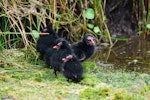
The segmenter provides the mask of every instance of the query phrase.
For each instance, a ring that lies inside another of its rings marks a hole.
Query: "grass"
[[[33,29],[39,32],[41,28],[45,27],[46,25],[51,23],[54,29],[56,29],[56,33],[57,32],[62,28],[66,28],[65,29],[70,37],[70,42],[75,42],[81,38],[84,34],[89,33],[96,35],[92,30],[87,27],[87,20],[84,15],[84,11],[91,6],[94,9],[95,13],[95,19],[91,21],[95,26],[99,26],[101,31],[102,32],[97,34],[101,35],[100,34],[106,35],[105,34],[109,35],[109,37],[105,37],[110,39],[108,40],[111,41],[110,38],[110,34],[106,25],[106,21],[104,19],[104,13],[102,9],[102,0],[94,0],[94,3],[92,0],[88,1],[87,0],[83,1],[77,0],[70,1],[66,0],[57,0],[59,1],[52,0],[51,2],[48,0],[43,1],[23,0],[17,1],[19,0],[4,0],[0,1],[0,10],[1,16],[0,14],[1,29],[0,33],[2,38],[2,40],[0,40],[0,48],[12,48],[12,44],[13,44],[13,48],[15,45],[19,45],[20,41],[24,47],[26,47],[31,50],[31,51],[35,56],[35,52],[33,48],[34,46],[31,42],[31,41],[36,39],[34,37],[28,38],[29,36],[30,35],[25,33],[32,33]],[[4,33],[9,32],[9,35]],[[12,33],[14,37],[12,39]],[[19,35],[16,33],[20,33]],[[14,44],[14,40],[16,44]],[[96,22],[94,21],[97,20]]]
[[[32,55],[28,56],[28,58],[26,61],[26,50],[22,49],[20,50],[16,49],[12,49],[10,50],[3,50],[0,54],[0,98],[13,98],[17,100],[147,100],[150,96],[150,75],[142,73],[132,72],[126,72],[122,70],[119,70],[109,69],[105,67],[96,65],[95,62],[91,61],[90,60],[83,63],[84,69],[85,69],[84,78],[80,83],[74,83],[65,81],[67,80],[61,75],[63,74],[59,73],[57,79],[53,74],[53,73],[52,69],[46,68],[44,66],[44,62],[39,60],[34,60],[36,59]]]
[[[47,25],[51,23],[54,29],[56,29],[56,32],[64,28],[67,32],[70,37],[70,42],[75,42],[79,40],[84,34],[88,33],[92,33],[96,38],[97,44],[100,45],[100,40],[104,38],[107,45],[113,46],[115,42],[112,40],[114,40],[111,36],[107,25],[108,19],[107,19],[105,14],[106,0],[86,0],[82,1],[78,0],[74,0],[70,1],[66,0],[52,0],[51,2],[48,0],[43,1],[27,0],[1,0],[0,3],[0,20],[1,24],[0,35],[1,39],[0,40],[0,49],[7,48],[25,47],[29,49],[36,57],[36,53],[34,47],[35,39],[34,37],[30,37],[30,35],[25,33],[31,33],[32,35],[33,30],[40,31],[40,28],[42,28]],[[139,2],[135,0],[132,1],[134,1],[133,6],[136,10],[136,14],[139,20],[139,24],[138,33],[141,34],[143,33],[146,38],[146,34],[148,34],[149,30],[144,27],[142,27],[149,23],[149,13],[150,11],[148,9],[148,13],[146,16],[146,7],[145,5],[149,3],[147,2],[149,1],[143,0]],[[95,16],[93,20],[89,20],[85,18],[84,13],[88,8],[92,8],[94,10]],[[99,27],[100,29],[98,33],[96,33],[91,29],[87,27],[88,23],[92,24],[95,26]],[[115,38],[116,42],[118,40],[125,40],[122,38]]]

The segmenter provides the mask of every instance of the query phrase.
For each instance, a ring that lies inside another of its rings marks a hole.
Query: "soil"
[[[106,1],[105,12],[107,19],[108,17],[107,21],[108,20],[107,24],[112,37],[116,37],[127,38],[137,35],[138,23],[138,22],[134,9],[133,4],[133,0],[108,0]]]

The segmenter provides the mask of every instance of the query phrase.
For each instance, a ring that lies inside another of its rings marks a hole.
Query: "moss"
[[[96,76],[97,75],[93,74],[85,73],[84,75],[84,79],[80,82],[85,85],[89,85],[93,86],[97,84],[99,83],[97,82],[100,82]]]
[[[100,100],[105,99],[111,94],[112,90],[113,89],[109,86],[102,84],[100,86],[90,87],[89,89],[89,87],[85,89],[85,90],[80,93],[80,98],[83,100]]]
[[[99,96],[95,95],[96,93],[97,95],[97,91],[96,91],[92,88],[88,88],[86,89],[80,94],[80,98],[83,100],[87,100],[90,99],[88,100],[97,99],[95,98],[100,99]]]
[[[13,57],[13,54],[17,55],[16,54],[11,52],[16,52],[16,50],[9,52],[10,53],[12,54],[7,54],[8,52],[3,52],[6,57],[9,56],[5,61],[0,55],[0,60],[11,63],[11,65],[7,65],[7,67],[0,67],[0,98],[9,97],[11,98],[25,100],[25,99],[32,100],[36,99],[41,100],[49,100],[50,98],[56,100],[80,100],[78,99],[85,100],[140,100],[145,100],[149,98],[150,92],[150,75],[146,74],[139,73],[133,72],[128,72],[117,70],[110,69],[106,70],[107,69],[104,70],[96,65],[95,62],[87,61],[83,63],[84,69],[85,67],[84,77],[82,81],[78,83],[68,82],[64,76],[59,72],[57,77],[53,74],[53,70],[49,68],[45,68],[44,62],[39,60],[35,64],[34,60],[30,61],[26,61],[25,58]],[[33,54],[29,56],[33,57]],[[19,53],[18,50],[17,53]]]
[[[114,94],[113,100],[132,100],[132,98],[130,94],[128,93],[127,92],[125,89],[120,89],[119,91],[119,89],[115,91]]]
[[[83,64],[85,72],[91,73],[95,73],[99,71],[99,67],[97,66],[95,62],[90,61],[86,62],[88,61],[84,62],[83,63]]]

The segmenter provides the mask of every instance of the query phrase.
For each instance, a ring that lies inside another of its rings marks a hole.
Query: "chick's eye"
[[[47,28],[46,28],[41,31],[46,32],[47,32]]]
[[[90,39],[88,39],[88,41],[93,41]]]

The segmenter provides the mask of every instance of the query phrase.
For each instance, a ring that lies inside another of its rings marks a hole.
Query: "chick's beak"
[[[62,42],[61,42],[56,45],[60,46],[62,45]]]
[[[59,47],[60,46],[56,45],[52,47],[55,49],[58,49]]]
[[[38,34],[43,35],[48,35],[50,33],[45,32],[41,32]]]
[[[68,60],[66,58],[62,58],[62,61],[66,62]]]
[[[70,55],[65,58],[72,59],[73,57],[73,55]]]
[[[90,45],[94,45],[95,43],[96,42],[92,39],[91,39],[88,41]]]

